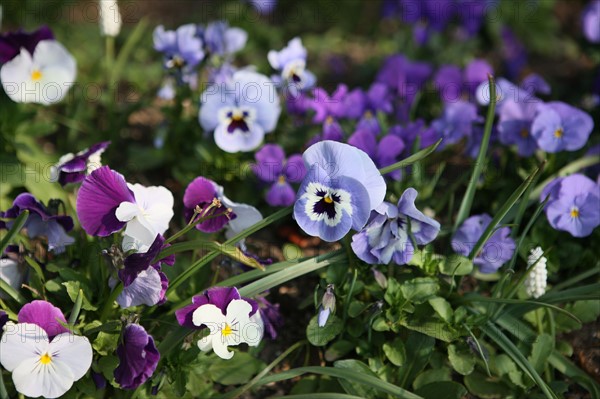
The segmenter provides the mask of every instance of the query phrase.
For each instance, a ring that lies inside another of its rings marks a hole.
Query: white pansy
[[[528,271],[529,273],[525,281],[525,286],[526,292],[529,297],[538,298],[544,294],[547,286],[547,266],[546,268],[547,259],[539,246],[536,248],[531,250],[527,262]]]
[[[76,61],[68,51],[59,43],[54,40],[42,40],[37,45],[32,56],[25,48],[21,48],[20,54],[4,64],[0,70],[0,79],[5,92],[14,102],[29,103],[36,103],[48,105],[61,101],[66,95],[70,87],[74,84],[76,76]]]
[[[128,184],[129,189],[134,193],[135,203],[131,202],[122,202],[117,209],[115,214],[118,220],[127,223],[124,234],[137,243],[136,246],[150,246],[154,241],[157,234],[164,234],[169,227],[169,223],[174,214],[173,210],[174,200],[172,193],[164,187],[160,186],[156,186],[146,187],[139,184]]]
[[[10,322],[5,325],[3,334],[0,344],[0,362],[4,368],[12,373],[12,377],[16,390],[25,396],[34,397],[57,398],[66,393],[72,386],[74,382],[82,378],[91,366],[93,354],[91,345],[87,338],[67,333],[63,333],[56,336],[50,341],[46,332],[40,327],[34,324],[26,323],[17,324]]]
[[[238,345],[241,343],[246,343],[251,346],[257,346],[262,338],[263,334],[264,326],[262,319],[255,314],[251,318],[249,315],[252,310],[251,304],[242,299],[232,301],[228,304],[225,315],[220,308],[212,304],[208,304],[200,306],[193,312],[192,319],[194,325],[199,326],[205,325],[209,330],[209,335],[203,338],[198,341],[198,347],[203,351],[208,351],[212,350],[220,357],[224,359],[231,359],[235,353],[228,350],[228,346]]]
[[[122,20],[117,1],[115,0],[99,0],[100,8],[100,24],[101,34],[104,36],[110,36],[114,37],[118,35],[120,31],[122,23]]]

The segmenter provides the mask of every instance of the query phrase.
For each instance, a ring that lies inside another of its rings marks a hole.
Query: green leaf
[[[380,173],[383,175],[413,164],[422,160],[435,151],[437,147],[442,143],[442,138],[432,145],[398,162],[384,168],[380,168]]]
[[[310,343],[315,346],[324,346],[331,341],[342,332],[343,326],[341,319],[334,315],[330,315],[324,327],[318,327],[318,316],[314,316],[310,321],[306,331],[307,338]]]
[[[71,300],[74,304],[77,301],[80,291],[82,291],[82,304],[81,306],[84,310],[93,311],[97,310],[97,307],[93,306],[89,301],[81,289],[81,285],[79,281],[68,281],[61,284],[66,287],[67,292]]]
[[[484,133],[481,142],[477,158],[475,162],[468,186],[464,195],[458,212],[453,231],[456,231],[463,221],[467,218],[470,213],[471,208],[478,182],[486,164],[486,155],[491,135],[495,115],[496,103],[497,99],[496,94],[496,86],[494,78],[490,75],[488,75],[489,88],[490,92],[490,102],[484,128]]]
[[[421,396],[426,399],[460,399],[464,397],[467,393],[467,389],[462,385],[456,382],[450,381],[441,381],[435,382],[426,385],[417,390],[415,393]]]
[[[18,135],[25,135],[31,137],[43,137],[53,133],[57,130],[57,124],[47,121],[41,122],[25,122],[20,124],[17,128],[15,134]]]
[[[460,333],[445,322],[433,317],[421,317],[419,318],[411,317],[399,319],[399,324],[411,330],[416,331],[434,338],[448,343],[453,341],[460,337]]]
[[[396,366],[401,366],[405,363],[407,359],[406,350],[403,342],[401,338],[397,337],[391,342],[387,342],[383,344],[383,350],[386,356],[390,362]]]
[[[531,353],[528,359],[534,368],[538,373],[543,371],[544,367],[545,366],[550,355],[554,349],[554,339],[550,335],[546,334],[542,334],[537,337],[532,346]]]
[[[441,262],[438,264],[439,270],[442,274],[453,276],[458,276],[467,275],[471,273],[473,269],[473,262],[469,259],[467,257],[456,254],[452,254],[447,257]]]
[[[403,302],[404,298],[402,294],[401,287],[397,280],[392,277],[388,277],[388,285],[384,295],[384,298],[387,303],[392,306],[394,305],[398,305]]]
[[[98,320],[94,320],[93,322],[87,323],[83,330],[85,335],[91,335],[98,332],[104,332],[115,333],[119,332],[122,325],[123,324],[119,321],[114,320],[103,323]]]
[[[102,356],[106,356],[113,353],[116,349],[118,344],[119,338],[119,334],[111,334],[104,332],[99,332],[97,337],[94,341],[92,345],[96,352]]]
[[[484,375],[478,372],[475,372],[465,377],[464,381],[470,393],[484,399],[503,399],[509,397],[512,392],[507,386]]]
[[[355,347],[355,346],[352,342],[344,340],[340,340],[335,342],[326,350],[325,355],[325,359],[330,362],[337,360],[351,352]]]
[[[435,296],[439,290],[439,283],[437,279],[428,277],[422,277],[409,280],[401,284],[401,291],[405,299],[414,303],[418,304],[422,303]]]
[[[279,381],[295,378],[306,373],[311,373],[330,376],[351,381],[372,387],[382,392],[390,394],[396,399],[423,399],[423,398],[397,386],[367,374],[355,372],[354,370],[331,367],[319,367],[314,366],[310,367],[303,367],[285,371],[261,379],[257,385],[264,385]]]
[[[452,344],[448,346],[448,357],[449,361],[455,371],[462,375],[468,375],[472,373],[476,362],[475,358],[468,348],[458,348],[457,345]]]
[[[419,374],[413,383],[413,388],[417,390],[421,387],[431,383],[443,381],[452,381],[452,370],[447,367],[441,367],[443,368],[438,368],[424,371],[423,373]]]
[[[401,386],[409,386],[415,378],[427,365],[434,348],[435,343],[435,339],[426,335],[419,333],[411,332],[408,337],[405,344],[406,350],[406,358],[410,360],[400,367],[398,374],[398,380]]]
[[[453,319],[453,310],[449,302],[444,298],[440,297],[430,298],[428,302],[435,311],[444,321],[449,322]]]
[[[10,229],[2,239],[0,242],[0,254],[3,254],[7,246],[8,246],[15,235],[18,234],[25,224],[29,215],[29,211],[25,210],[14,220],[12,225]]]
[[[209,372],[212,380],[221,384],[226,385],[243,384],[247,382],[265,366],[260,360],[256,359],[246,352],[236,352],[235,359],[227,360],[216,357],[211,359],[211,364],[209,368]]]
[[[340,379],[339,381],[346,393],[368,399],[377,397],[377,389],[352,381],[353,380]],[[334,367],[340,369],[344,369],[356,372],[357,373],[370,376],[374,378],[378,378],[376,374],[365,364],[357,360],[351,359],[346,360],[339,360],[334,363]]]
[[[564,310],[577,317],[583,323],[590,323],[600,318],[600,300],[584,300],[565,305]],[[566,331],[566,332],[581,328],[581,324],[566,315],[558,314],[556,316],[556,323],[560,331]]]
[[[368,306],[368,305],[363,302],[359,301],[352,301],[348,309],[348,315],[352,318],[354,318],[361,314]]]
[[[493,357],[493,366],[496,372],[500,376],[507,375],[512,383],[522,388],[527,388],[523,381],[523,377],[522,373],[518,370],[517,365],[512,361],[508,355],[504,354],[500,354]]]

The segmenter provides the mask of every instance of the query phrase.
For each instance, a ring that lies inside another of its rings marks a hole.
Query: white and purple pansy
[[[62,156],[56,165],[52,166],[50,172],[50,181],[57,182],[64,186],[70,183],[78,183],[84,180],[85,176],[101,166],[101,156],[111,142],[107,141],[94,144],[88,148],[81,151],[76,154],[69,153]]]
[[[279,51],[271,50],[268,54],[268,59],[271,66],[280,72],[281,76],[273,78],[281,83],[287,83],[296,85],[300,89],[308,89],[314,86],[316,79],[315,75],[306,69],[306,65],[307,51],[304,47],[300,38],[297,37],[289,41],[286,47]]]
[[[85,178],[78,193],[76,209],[82,228],[90,235],[105,237],[125,227],[125,234],[129,239],[138,242],[137,246],[150,246],[154,241],[157,234],[164,234],[173,215],[174,196],[164,187],[145,187],[139,184],[128,184],[122,175],[112,170],[106,165],[92,172]]]
[[[332,141],[322,141],[311,146],[302,156],[306,166],[309,170],[298,191],[294,208],[294,217],[301,228],[309,235],[317,236],[326,241],[331,242],[339,240],[352,229],[359,230],[366,224],[371,210],[383,202],[386,190],[386,184],[376,166],[365,152],[349,145]]]
[[[214,132],[214,138],[217,145],[223,150],[231,153],[252,151],[262,143],[265,134],[275,130],[281,109],[278,97],[275,92],[273,83],[265,76],[251,71],[242,70],[235,73],[229,82],[222,84],[213,84],[201,96],[202,105],[199,116],[200,123],[205,130]]]

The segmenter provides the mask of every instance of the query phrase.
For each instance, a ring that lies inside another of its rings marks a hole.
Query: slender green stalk
[[[387,174],[404,167],[409,166],[423,159],[435,151],[442,141],[442,138],[434,144],[398,162],[386,167],[379,169],[381,174]]]
[[[9,244],[14,236],[22,229],[26,222],[29,215],[29,211],[25,210],[14,220],[12,226],[0,242],[0,254],[3,254],[5,249]]]
[[[479,151],[469,183],[458,212],[453,231],[456,231],[461,224],[469,215],[479,179],[484,169],[486,161],[486,156],[492,130],[495,115],[496,103],[497,101],[495,80],[493,76],[488,75],[488,79],[490,91],[490,101],[484,129],[484,133]]]
[[[73,326],[76,322],[78,317],[82,306],[83,300],[83,291],[84,290],[80,289],[76,298],[76,300],[68,320],[68,325]]]
[[[21,305],[25,304],[26,300],[22,295],[11,286],[3,279],[0,279],[0,290],[4,291],[7,294],[19,304]]]
[[[123,288],[123,283],[119,282],[117,286],[115,286],[106,302],[102,311],[100,320],[103,324],[107,319],[112,309],[113,305],[113,304],[122,291],[124,287]]]

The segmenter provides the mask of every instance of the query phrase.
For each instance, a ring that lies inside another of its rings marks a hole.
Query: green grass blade
[[[353,395],[338,393],[314,393],[310,394],[304,394],[288,395],[277,397],[273,398],[281,398],[304,399],[364,399],[364,398]]]
[[[308,373],[331,376],[331,377],[342,378],[353,382],[360,383],[386,393],[393,395],[394,398],[405,399],[423,399],[422,397],[401,388],[397,386],[372,376],[356,372],[352,370],[329,367],[308,366],[285,371],[264,378],[257,382],[256,386],[259,386],[274,382],[295,378],[304,374]]]
[[[318,256],[285,269],[256,281],[246,286],[242,287],[239,291],[242,296],[251,297],[290,280],[335,263],[337,263],[346,259],[346,254],[342,252],[332,257]]]
[[[76,298],[76,300],[69,317],[68,322],[69,326],[73,326],[76,322],[80,312],[83,302],[83,298],[84,294],[82,289],[80,289]]]
[[[282,218],[288,215],[292,212],[292,207],[288,207],[280,210],[271,215],[268,216],[259,222],[233,237],[222,244],[224,247],[233,245],[240,240]],[[167,290],[167,294],[175,289],[184,282],[188,280],[194,274],[205,265],[207,264],[219,255],[219,251],[212,251],[203,257],[178,276],[169,284],[169,288]]]
[[[142,39],[148,26],[149,22],[147,18],[142,18],[138,23],[128,38],[118,55],[112,71],[110,85],[114,85],[120,80],[121,73],[127,62],[131,54],[136,47],[137,43]]]
[[[0,254],[3,254],[6,248],[9,244],[14,236],[22,229],[26,222],[29,215],[29,211],[25,210],[14,220],[12,226],[5,236],[4,236],[0,242]]]
[[[19,304],[22,305],[26,303],[28,301],[22,295],[11,286],[3,279],[0,279],[0,290],[2,290]]]
[[[527,359],[507,336],[498,329],[499,328],[490,322],[480,326],[480,329],[494,341],[519,367],[527,375],[536,383],[543,393],[548,399],[559,399],[556,395],[545,382]]]
[[[477,185],[480,177],[485,165],[487,151],[491,135],[495,115],[496,103],[497,102],[495,81],[492,75],[488,75],[489,86],[490,90],[490,103],[488,109],[484,130],[484,133],[479,151],[470,180],[460,206],[455,223],[453,231],[456,231],[462,222],[469,216]]]
[[[500,222],[506,215],[527,189],[542,171],[545,164],[544,161],[516,190],[496,213],[494,217],[482,235],[477,242],[470,254],[468,259],[473,260],[488,240],[493,234],[496,228]]]
[[[382,175],[385,174],[390,173],[396,170],[413,164],[422,160],[435,151],[442,141],[440,138],[436,143],[402,160],[379,170]]]
[[[542,307],[548,308],[564,314],[568,317],[581,324],[581,320],[571,313],[560,307],[542,301],[530,300],[509,299],[503,298],[495,298],[485,297],[477,295],[469,295],[464,298],[470,302],[485,302],[506,304],[513,305],[517,305],[526,307],[532,310],[537,308]]]

